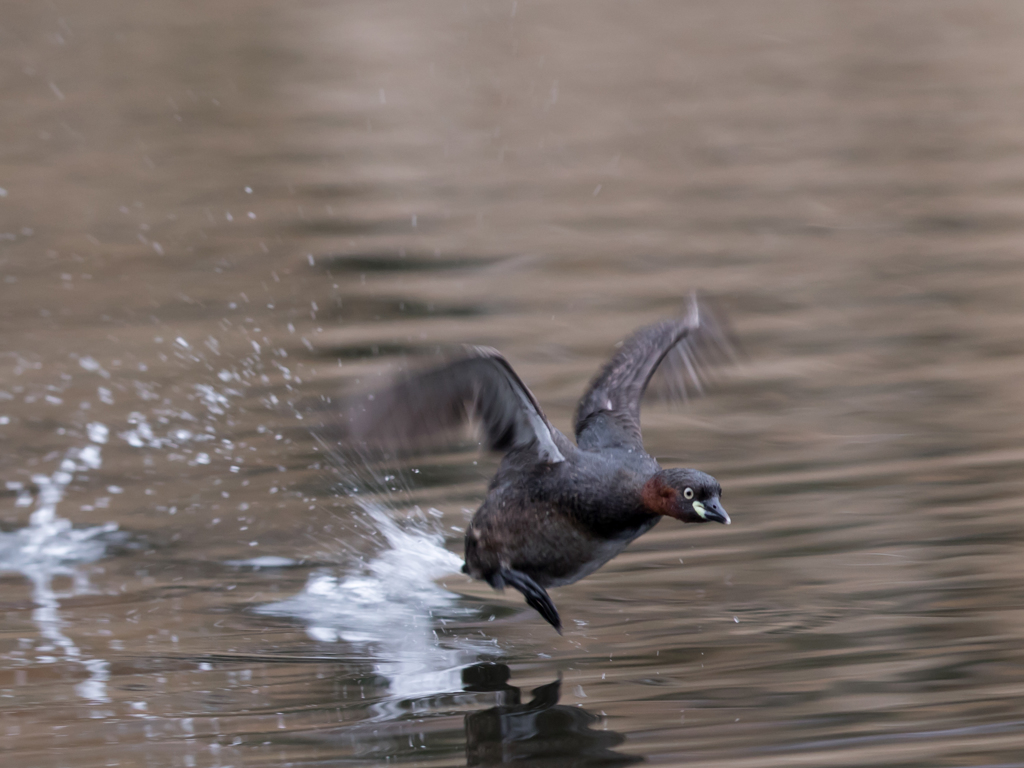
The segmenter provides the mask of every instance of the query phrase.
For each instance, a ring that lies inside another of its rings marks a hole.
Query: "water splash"
[[[342,577],[322,570],[310,576],[301,594],[259,609],[263,614],[296,617],[306,622],[309,636],[321,642],[348,642],[376,659],[374,671],[389,681],[389,698],[373,707],[380,717],[392,717],[399,703],[437,694],[462,690],[461,669],[478,661],[482,652],[492,656],[498,651],[495,641],[440,639],[436,627],[475,614],[475,609],[460,604],[460,597],[437,584],[434,580],[461,570],[462,559],[445,548],[440,522],[441,512],[431,509],[424,514],[417,507],[407,526],[399,525],[384,506],[354,497],[374,529],[388,544],[374,558],[360,565],[357,572]]]
[[[0,533],[0,571],[27,571],[55,569],[71,563],[93,562],[106,553],[107,544],[103,537],[119,529],[115,522],[83,529],[74,529],[70,520],[57,516],[57,505],[63,500],[67,487],[77,473],[98,469],[101,465],[101,445],[107,441],[108,431],[104,424],[94,423],[88,426],[88,433],[93,444],[68,450],[56,471],[49,475],[38,473],[31,478],[38,491],[35,510],[31,513],[28,526],[9,533]]]
[[[389,545],[361,568],[362,572],[344,577],[325,572],[313,573],[300,595],[263,608],[263,612],[302,615],[306,606],[311,623],[307,631],[316,639],[325,641],[342,640],[354,643],[372,643],[391,632],[395,626],[432,626],[434,616],[448,617],[468,612],[457,606],[458,597],[434,583],[434,579],[456,572],[461,568],[461,558],[443,548],[443,534],[430,530],[429,523],[422,522],[410,530],[403,530],[381,506],[367,504],[363,510]],[[441,515],[435,510],[430,510],[431,515]]]
[[[81,529],[73,528],[71,521],[57,516],[57,508],[75,474],[97,469],[101,466],[101,445],[107,442],[109,432],[105,424],[93,423],[88,425],[88,434],[92,444],[68,449],[57,470],[50,475],[36,474],[31,478],[38,490],[35,508],[26,527],[7,533],[0,533],[0,572],[11,571],[21,573],[33,584],[33,617],[43,641],[36,649],[38,663],[52,663],[58,659],[51,654],[59,649],[66,659],[82,665],[88,673],[88,679],[76,687],[76,692],[82,697],[97,703],[109,702],[105,684],[109,676],[108,663],[101,659],[84,658],[79,648],[64,631],[65,622],[59,614],[61,600],[91,591],[87,577],[76,565],[100,559],[106,553],[110,535],[119,529],[115,523]],[[59,591],[52,586],[56,577],[70,578],[73,584],[69,590]],[[23,487],[16,487],[20,499],[25,498]],[[7,483],[9,488],[18,484]]]

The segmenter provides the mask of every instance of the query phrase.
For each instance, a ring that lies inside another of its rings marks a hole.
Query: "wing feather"
[[[686,316],[660,322],[640,329],[627,339],[591,383],[578,405],[575,422],[576,437],[580,447],[587,447],[596,439],[607,445],[609,439],[625,444],[642,445],[640,426],[640,406],[643,395],[654,373],[662,366],[670,391],[685,400],[690,388],[700,394],[708,382],[710,369],[715,365],[733,357],[732,346],[722,326],[708,307],[692,296]],[[602,416],[600,434],[588,434],[588,428],[597,427],[597,418]]]
[[[479,422],[485,444],[489,449],[502,452],[535,444],[540,460],[552,464],[564,461],[564,456],[555,443],[552,427],[534,396],[500,353],[489,347],[468,347],[464,356],[430,370],[403,376],[386,388],[352,399],[347,408],[347,437],[371,443],[416,445],[435,441],[450,434],[471,420]]]

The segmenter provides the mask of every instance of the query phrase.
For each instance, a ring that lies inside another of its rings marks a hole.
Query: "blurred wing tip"
[[[483,345],[468,345],[463,345],[463,349],[468,356],[479,358],[488,358],[503,357],[499,351],[494,347]]]
[[[694,342],[701,347],[703,353],[718,356],[716,362],[727,362],[734,363],[738,361],[738,346],[727,317],[723,315],[715,301],[700,297],[696,290],[690,293],[689,305],[686,317],[686,324],[695,334]]]
[[[687,325],[691,328],[695,329],[701,327],[701,304],[698,297],[697,291],[693,290],[690,294],[688,304],[686,319]]]

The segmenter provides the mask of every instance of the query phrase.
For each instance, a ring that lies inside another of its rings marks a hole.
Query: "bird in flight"
[[[348,411],[348,438],[374,443],[417,445],[450,433],[471,419],[479,422],[485,446],[504,455],[482,502],[466,531],[464,572],[497,588],[512,587],[523,594],[527,603],[561,634],[561,618],[546,589],[570,584],[594,572],[667,515],[684,523],[731,522],[720,500],[722,491],[717,479],[697,469],[663,468],[644,449],[639,421],[641,398],[658,367],[684,397],[689,387],[702,391],[710,367],[733,356],[727,336],[711,311],[693,296],[685,315],[643,327],[631,335],[598,373],[579,402],[574,419],[575,444],[551,424],[532,393],[497,349],[468,346],[462,355],[438,367],[403,377],[384,389],[352,399]]]

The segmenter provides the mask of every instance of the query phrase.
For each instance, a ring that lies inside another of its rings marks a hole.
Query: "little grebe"
[[[687,315],[642,328],[627,339],[590,385],[578,405],[575,420],[576,445],[550,424],[536,399],[502,355],[492,348],[470,347],[463,356],[440,367],[404,378],[386,389],[360,399],[349,409],[350,436],[378,442],[420,441],[452,429],[472,416],[481,422],[485,445],[505,455],[466,533],[464,572],[500,590],[509,585],[523,593],[528,604],[561,633],[561,619],[545,588],[571,584],[598,569],[666,515],[687,523],[732,522],[720,502],[721,487],[713,477],[695,469],[663,469],[643,448],[639,419],[640,401],[655,370],[669,356],[679,386],[689,379],[699,390],[708,365],[729,355],[727,339],[712,315],[693,298]]]

